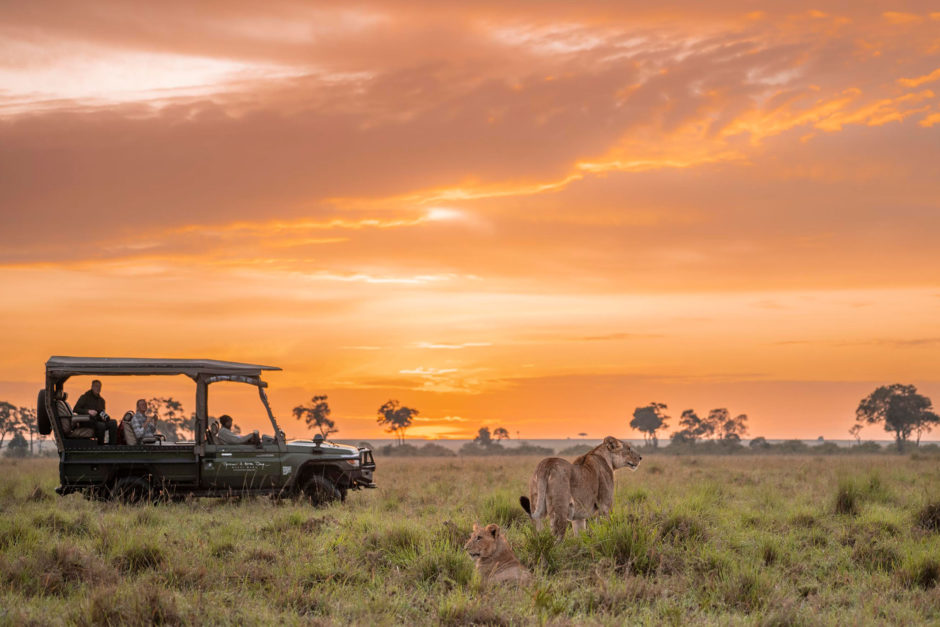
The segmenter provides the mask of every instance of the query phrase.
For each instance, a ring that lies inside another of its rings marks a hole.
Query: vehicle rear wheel
[[[151,487],[148,481],[144,477],[138,476],[125,476],[116,480],[111,491],[111,499],[127,504],[135,504],[150,499],[151,495]]]
[[[341,499],[341,494],[330,480],[320,475],[314,475],[307,480],[303,486],[301,493],[302,497],[306,499],[315,506],[320,506],[325,505],[337,500]]]

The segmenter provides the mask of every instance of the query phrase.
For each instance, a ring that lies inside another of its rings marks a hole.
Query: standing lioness
[[[611,436],[607,436],[601,444],[571,463],[561,458],[553,457],[543,459],[538,465],[529,483],[530,498],[520,497],[521,506],[534,519],[537,529],[542,529],[542,520],[547,514],[550,518],[552,530],[557,539],[561,539],[565,533],[567,521],[571,519],[573,531],[577,533],[584,530],[587,518],[598,513],[609,517],[614,491],[614,469],[625,467],[635,470],[642,458],[631,446]]]

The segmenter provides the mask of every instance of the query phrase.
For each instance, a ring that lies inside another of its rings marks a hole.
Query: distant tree
[[[492,443],[492,439],[490,431],[488,427],[482,427],[478,430],[478,434],[473,441],[484,447],[489,447]]]
[[[643,407],[637,407],[633,413],[633,418],[629,424],[631,428],[640,431],[644,434],[644,439],[647,443],[651,443],[654,448],[658,447],[658,439],[656,433],[658,430],[667,428],[668,426],[666,421],[671,418],[663,411],[668,407],[663,403],[653,402],[648,405]]]
[[[16,431],[8,445],[5,454],[8,457],[26,457],[29,452],[29,444],[20,431]]]
[[[502,427],[497,427],[499,428],[495,428],[492,435],[498,441],[506,439],[510,439],[508,430]]]
[[[339,432],[335,427],[335,422],[330,418],[331,410],[328,403],[328,399],[327,395],[316,395],[312,397],[310,406],[298,405],[293,410],[294,417],[298,420],[303,420],[309,428],[317,428],[325,439],[329,434]]]
[[[874,424],[883,423],[885,432],[894,432],[898,449],[902,450],[911,433],[917,431],[919,445],[920,434],[929,432],[934,425],[940,424],[940,417],[932,411],[932,403],[929,398],[918,393],[914,385],[893,384],[879,387],[868,396],[861,401],[856,411],[856,420],[860,423]]]
[[[389,400],[378,409],[378,416],[377,420],[378,424],[387,426],[387,432],[396,434],[399,444],[403,444],[406,429],[412,425],[414,417],[418,415],[419,411],[405,406],[401,406],[397,400]]]
[[[688,409],[683,411],[680,417],[679,424],[683,428],[679,431],[672,434],[671,439],[673,443],[684,443],[693,444],[701,437],[708,432],[707,425],[696,413],[693,409]]]
[[[18,408],[14,405],[5,401],[0,401],[0,448],[2,448],[4,441],[8,435],[17,433],[21,427],[19,420]]]
[[[186,415],[181,402],[169,397],[153,397],[146,401],[149,413],[154,416],[157,431],[164,434],[169,442],[177,442],[187,439],[193,439],[195,431],[195,420]]]
[[[721,439],[728,441],[740,441],[747,432],[747,428],[746,423],[748,418],[746,414],[741,414],[731,419],[728,409],[719,409],[710,411],[710,417],[714,416],[716,423],[716,432],[720,435]]]
[[[854,424],[848,431],[851,436],[856,439],[856,445],[860,445],[861,443],[860,433],[864,427],[860,424]]]
[[[19,423],[29,435],[29,454],[33,456],[34,452],[33,448],[34,434],[38,434],[37,417],[35,408],[19,407],[17,411],[17,418]]]

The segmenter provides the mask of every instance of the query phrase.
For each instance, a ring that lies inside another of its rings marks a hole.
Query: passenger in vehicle
[[[156,436],[156,421],[155,417],[149,414],[147,404],[145,399],[138,399],[136,407],[136,411],[130,422],[138,443],[146,437],[151,437]]]
[[[67,392],[59,391],[56,395],[56,405],[55,412],[64,436],[70,439],[96,438],[99,445],[103,445],[106,427],[103,422],[88,423],[86,417],[83,422],[76,417],[67,402]],[[116,443],[116,432],[111,441]]]
[[[91,424],[99,443],[103,444],[103,436],[106,431],[108,435],[108,444],[117,444],[117,422],[105,413],[105,401],[101,395],[102,384],[100,380],[93,380],[90,389],[81,396],[74,406],[74,414],[91,416]]]
[[[233,418],[226,414],[219,417],[219,421],[221,425],[218,432],[215,436],[217,440],[220,444],[234,445],[241,444],[249,444],[260,445],[260,439],[259,432],[256,430],[251,433],[242,436],[238,435],[231,430],[233,425]]]

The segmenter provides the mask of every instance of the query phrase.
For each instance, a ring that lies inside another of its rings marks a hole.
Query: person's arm
[[[139,413],[135,413],[131,421],[131,426],[135,434],[138,439],[143,438],[145,434],[145,420],[143,420],[143,416]]]
[[[86,392],[79,398],[74,407],[73,410],[75,414],[89,414],[90,404],[88,397],[88,393]]]
[[[221,427],[217,435],[219,441],[223,444],[233,445],[246,444],[250,443],[252,435],[240,436],[225,427]]]

